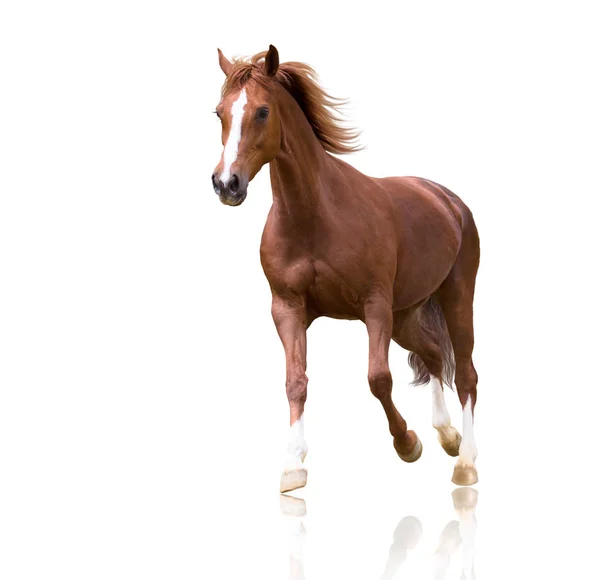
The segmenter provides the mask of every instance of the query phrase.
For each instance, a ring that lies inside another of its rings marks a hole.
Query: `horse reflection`
[[[453,505],[458,518],[449,522],[443,529],[438,541],[438,545],[432,557],[432,580],[444,580],[454,554],[462,547],[462,569],[461,580],[475,580],[474,563],[474,547],[477,525],[475,515],[478,493],[474,488],[457,488],[452,494]],[[290,562],[290,580],[306,580],[304,573],[305,551],[307,532],[302,519],[306,514],[306,500],[286,495],[281,495],[281,513],[286,517]],[[423,529],[420,520],[412,515],[401,518],[395,529],[387,561],[380,580],[392,580],[396,578],[401,566],[409,556],[409,552],[417,547],[423,534]]]
[[[452,556],[462,544],[462,571],[461,580],[475,580],[473,559],[474,553],[474,545],[476,530],[476,521],[474,512],[477,502],[478,492],[471,488],[457,488],[452,494],[453,501],[455,510],[459,518],[448,523],[443,530],[438,543],[438,547],[433,556],[433,580],[443,580],[449,567]]]
[[[289,543],[290,567],[289,580],[305,580],[304,571],[304,564],[306,540],[306,530],[302,519],[306,514],[306,505],[305,500],[291,496],[285,495],[280,495],[280,507],[282,515],[286,516],[287,532]]]
[[[407,557],[408,551],[416,547],[422,535],[422,525],[416,517],[408,516],[401,519],[395,530],[392,544],[389,551],[388,560],[384,572],[381,577],[382,580],[393,580],[398,570]]]

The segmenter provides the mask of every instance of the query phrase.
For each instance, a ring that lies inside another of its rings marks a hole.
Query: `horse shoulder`
[[[304,295],[314,280],[315,274],[314,263],[309,253],[305,248],[300,237],[295,237],[284,230],[271,209],[262,236],[260,250],[261,263],[265,274],[274,293],[283,295],[288,294]]]

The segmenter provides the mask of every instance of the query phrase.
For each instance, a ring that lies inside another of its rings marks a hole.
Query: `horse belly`
[[[399,251],[399,257],[394,285],[394,300],[393,304],[394,310],[404,309],[417,303],[431,295],[437,290],[448,275],[455,262],[460,246],[460,240],[450,235],[445,237],[445,243],[439,244],[435,238],[429,239],[418,244],[411,244]]]

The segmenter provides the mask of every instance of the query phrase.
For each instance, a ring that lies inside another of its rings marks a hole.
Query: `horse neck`
[[[278,87],[282,135],[280,152],[270,164],[270,172],[274,203],[282,215],[286,215],[294,221],[310,218],[323,202],[319,189],[319,184],[322,175],[331,164],[331,159],[314,133],[300,106],[284,87]]]

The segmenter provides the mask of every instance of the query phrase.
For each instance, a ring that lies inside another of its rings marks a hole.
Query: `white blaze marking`
[[[238,153],[238,149],[241,138],[242,130],[242,121],[244,113],[244,109],[247,102],[246,90],[242,89],[239,96],[232,106],[231,112],[232,116],[231,126],[228,138],[223,153],[224,168],[220,178],[221,182],[226,186],[231,176],[231,166],[236,161]]]
[[[477,456],[477,451],[475,441],[471,398],[470,394],[463,409],[463,436],[459,451],[459,462],[465,465],[473,465],[474,462]]]
[[[290,429],[290,437],[286,456],[285,471],[291,471],[291,470],[303,467],[302,463],[307,452],[307,445],[304,438],[304,413],[300,419],[295,422]]]
[[[442,385],[438,378],[431,377],[432,399],[432,403],[433,427],[439,430],[439,429],[451,426],[451,419],[446,406]]]

